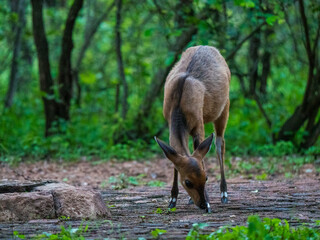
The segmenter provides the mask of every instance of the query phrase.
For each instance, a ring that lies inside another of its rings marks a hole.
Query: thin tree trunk
[[[9,86],[5,100],[5,107],[7,108],[11,107],[11,106],[13,102],[13,98],[17,88],[19,77],[19,56],[21,47],[22,33],[24,28],[25,22],[25,0],[14,0],[10,3],[13,5],[12,10],[12,11],[17,13],[18,17],[18,21],[15,28],[15,35],[13,53],[10,75]]]
[[[256,87],[257,83],[259,80],[258,70],[259,58],[259,50],[261,41],[260,40],[260,30],[258,30],[253,36],[250,40],[249,47],[249,53],[248,57],[249,57],[248,61],[249,67],[249,74],[248,72],[249,80],[249,94],[253,97],[256,93]]]
[[[318,120],[318,122],[310,128],[309,133],[305,138],[304,136],[304,141],[302,142],[301,147],[302,149],[306,149],[314,145],[317,141],[320,134],[320,120]]]
[[[273,29],[271,29],[268,25],[267,28],[264,32],[264,52],[261,60],[262,66],[262,71],[260,79],[260,90],[259,92],[263,95],[265,95],[267,91],[267,80],[270,74],[271,68],[271,55],[270,42],[269,38],[272,33],[273,33]]]
[[[262,23],[258,26],[247,36],[243,39],[236,45],[225,58],[226,60],[227,61],[233,58],[236,54],[241,48],[244,43],[248,40],[252,38],[256,33],[260,31],[261,27],[265,25],[267,23],[265,22]]]
[[[120,79],[122,84],[123,90],[123,94],[121,103],[122,107],[121,115],[124,120],[125,120],[128,109],[128,100],[127,102],[128,94],[128,85],[126,81],[124,70],[123,60],[122,56],[121,47],[122,42],[120,30],[121,24],[121,16],[122,4],[122,0],[116,0],[116,5],[117,9],[116,16],[115,37],[116,36],[115,40],[115,44],[117,59],[118,71]]]
[[[80,10],[81,10],[83,4],[83,0],[75,0],[72,5],[68,14],[68,15],[63,35],[62,40],[62,45],[59,66],[58,82],[59,84],[59,93],[61,102],[59,105],[59,117],[67,121],[70,119],[69,113],[72,95],[72,85],[73,81],[71,61],[71,56],[73,45],[72,35],[76,19]]]
[[[45,32],[43,21],[43,12],[42,14],[43,0],[31,0],[32,6],[32,14],[33,34],[37,52],[38,57],[40,88],[41,91],[47,95],[42,97],[44,105],[44,109],[46,121],[45,130],[45,136],[51,135],[50,129],[53,125],[53,121],[57,120],[56,115],[56,103],[53,98],[54,94],[53,89],[53,82],[50,70],[49,53],[48,45]]]
[[[263,55],[261,60],[262,64],[262,73],[260,79],[260,87],[259,92],[263,95],[265,95],[267,92],[267,80],[269,76],[271,68],[271,53],[269,50],[265,50],[265,51]]]
[[[115,112],[116,114],[119,110],[120,94],[120,83],[118,83],[116,84],[116,88],[115,103]]]
[[[77,91],[76,99],[76,103],[79,107],[80,106],[81,98],[81,86],[79,82],[79,78],[78,74],[81,69],[81,65],[86,52],[89,47],[94,36],[102,22],[108,17],[111,11],[114,7],[116,2],[112,2],[112,3],[107,9],[105,13],[103,13],[97,21],[93,23],[91,27],[90,27],[85,35],[85,39],[84,42],[81,47],[74,69],[75,80]]]
[[[198,29],[192,25],[190,28],[185,31],[180,35],[176,41],[176,43],[169,48],[169,52],[174,54],[172,63],[164,68],[159,69],[153,78],[152,83],[144,98],[135,122],[139,125],[143,122],[142,120],[147,116],[156,98],[154,97],[158,96],[165,83],[166,77],[178,59],[178,58],[182,51],[191,40],[193,35],[197,33]]]

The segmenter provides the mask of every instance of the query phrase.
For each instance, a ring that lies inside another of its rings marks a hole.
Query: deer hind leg
[[[174,208],[176,205],[178,195],[179,191],[178,184],[178,172],[174,167],[174,177],[171,193],[171,199],[170,199],[168,208]]]
[[[220,187],[221,197],[221,202],[223,203],[228,203],[227,185],[224,172],[224,159],[225,147],[224,134],[228,119],[229,111],[229,102],[228,102],[219,118],[214,122],[216,135],[216,149],[220,167],[221,179]]]

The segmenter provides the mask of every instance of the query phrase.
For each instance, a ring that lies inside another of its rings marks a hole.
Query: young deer
[[[208,196],[205,187],[207,179],[203,161],[206,154],[210,149],[213,138],[213,133],[205,140],[204,123],[213,122],[215,128],[216,138],[216,150],[220,165],[221,179],[220,189],[221,193],[221,203],[228,203],[227,186],[224,173],[224,158],[225,148],[224,133],[227,123],[229,112],[229,86],[231,74],[227,64],[224,59],[216,48],[207,46],[195,46],[187,49],[182,55],[181,59],[174,67],[169,74],[166,80],[164,92],[164,100],[163,113],[166,120],[168,121],[170,130],[170,146],[156,137],[155,139],[165,154],[167,158],[173,162],[174,166],[174,177],[169,208],[175,208],[179,190],[178,187],[178,172],[180,173],[181,183],[190,196],[190,202],[194,202],[199,208],[211,211]],[[191,156],[188,146],[189,133],[193,138],[193,145],[194,151]]]

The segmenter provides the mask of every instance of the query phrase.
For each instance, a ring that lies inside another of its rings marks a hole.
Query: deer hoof
[[[190,196],[189,200],[188,205],[190,205],[194,204],[194,202]]]
[[[177,205],[176,204],[177,199],[175,198],[171,198],[169,202],[169,204],[168,208],[173,208]]]
[[[207,207],[206,212],[208,213],[212,213],[212,211],[209,203],[207,203]]]
[[[221,192],[221,203],[225,204],[228,203],[228,196],[227,192]]]

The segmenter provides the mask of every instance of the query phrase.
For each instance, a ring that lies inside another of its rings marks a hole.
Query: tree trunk
[[[74,69],[74,73],[75,75],[74,79],[76,84],[77,92],[76,99],[76,103],[79,107],[80,106],[81,98],[81,86],[79,82],[79,78],[78,74],[81,69],[81,65],[86,52],[89,47],[94,36],[102,22],[108,17],[111,11],[115,5],[115,2],[112,2],[112,3],[107,9],[105,13],[104,13],[93,23],[91,25],[86,32],[84,42],[81,47]]]
[[[59,105],[59,117],[67,121],[70,119],[69,113],[72,95],[72,89],[73,79],[71,61],[71,56],[73,45],[72,35],[76,19],[80,10],[81,10],[83,4],[83,0],[75,0],[72,5],[68,14],[64,31],[62,39],[62,45],[59,66],[58,82],[59,84],[59,93],[61,102]]]
[[[120,95],[120,83],[118,83],[116,84],[116,88],[115,103],[115,113],[118,113],[119,109]]]
[[[50,70],[49,54],[48,45],[45,32],[43,21],[43,12],[42,14],[43,0],[31,0],[32,6],[32,14],[33,34],[37,52],[38,58],[39,73],[40,87],[41,91],[46,95],[41,98],[43,99],[45,116],[46,121],[45,130],[45,136],[51,135],[50,129],[53,125],[54,121],[57,121],[56,114],[56,103],[54,99],[53,82]]]
[[[193,35],[197,34],[198,29],[192,25],[190,28],[186,30],[177,38],[176,43],[169,48],[169,52],[174,53],[174,59],[171,64],[163,68],[159,69],[153,78],[152,82],[145,96],[139,111],[134,122],[136,122],[138,129],[140,135],[143,131],[143,120],[146,119],[149,113],[156,98],[160,93],[164,85],[167,76],[174,65],[178,59],[179,56],[188,43],[191,41]]]
[[[270,42],[269,38],[272,33],[273,33],[273,29],[271,29],[268,25],[267,28],[263,33],[264,33],[264,52],[261,60],[262,66],[262,71],[260,79],[260,88],[259,90],[260,94],[265,95],[267,91],[267,80],[270,74],[271,66],[271,55]]]
[[[9,86],[5,100],[5,107],[7,108],[11,107],[11,106],[13,102],[13,98],[17,88],[19,77],[19,57],[21,46],[22,34],[25,24],[25,10],[26,4],[25,0],[13,0],[12,2],[11,0],[12,8],[12,12],[16,12],[18,16],[18,21],[15,27],[13,28],[15,33],[14,43],[13,50],[13,55],[12,59],[10,75]]]
[[[248,57],[249,57],[248,61],[249,69],[248,76],[249,74],[249,95],[253,97],[256,93],[256,87],[257,83],[259,80],[258,70],[259,58],[260,38],[260,30],[253,35],[254,36],[250,39],[249,48],[249,52]]]
[[[122,42],[120,30],[121,24],[121,16],[122,4],[122,0],[116,0],[116,9],[117,7],[116,17],[115,36],[116,36],[115,40],[115,44],[117,59],[118,71],[121,82],[123,89],[123,94],[121,100],[122,109],[121,113],[121,117],[125,120],[126,116],[128,109],[128,100],[127,102],[128,94],[128,85],[126,81],[124,70],[123,60],[122,56],[121,47]]]
[[[320,27],[318,21],[318,29],[312,46],[309,28],[305,12],[303,0],[299,0],[299,11],[301,19],[301,22],[305,39],[305,49],[307,54],[309,66],[308,67],[308,71],[307,84],[302,103],[298,106],[293,114],[287,120],[281,128],[279,132],[277,140],[292,141],[294,138],[297,131],[304,125],[305,121],[308,121],[306,129],[307,133],[299,147],[301,148],[311,147],[310,146],[315,143],[320,133],[320,127],[319,120],[315,125],[314,122],[320,107],[320,66],[316,67],[316,63],[318,63],[318,59],[317,48],[319,37],[319,31]]]

